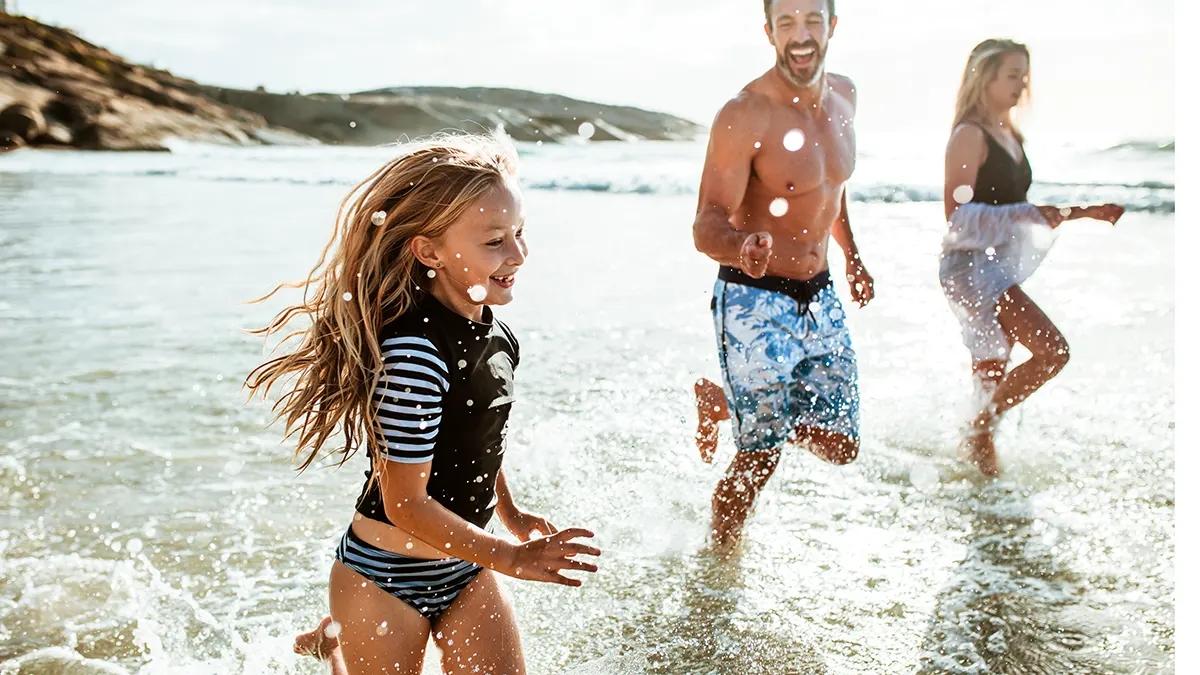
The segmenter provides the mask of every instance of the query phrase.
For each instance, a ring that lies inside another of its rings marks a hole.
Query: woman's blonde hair
[[[302,458],[301,472],[316,461],[324,443],[339,430],[344,440],[340,448],[329,452],[343,463],[364,444],[373,459],[380,458],[380,440],[372,400],[384,364],[379,343],[381,328],[413,306],[415,295],[428,270],[417,260],[409,244],[415,236],[439,237],[477,201],[516,175],[516,151],[503,135],[442,136],[411,145],[351,191],[341,205],[332,236],[306,281],[282,284],[254,303],[266,300],[284,288],[303,288],[302,301],[279,312],[268,325],[251,333],[268,338],[284,331],[295,318],[307,319],[309,326],[283,336],[281,344],[299,336],[300,344],[293,352],[267,360],[249,374],[244,385],[265,397],[282,379],[296,379],[273,406],[274,418],[286,421],[285,439],[298,434],[297,458]]]
[[[978,44],[972,51],[964,72],[956,101],[956,107],[952,129],[956,128],[965,121],[982,118],[986,111],[985,97],[987,88],[997,77],[1005,57],[1011,54],[1023,54],[1029,61],[1030,55],[1027,45],[1006,39],[988,39]],[[1019,141],[1024,141],[1023,136],[1014,124],[1013,130]],[[1027,101],[1030,96],[1030,89],[1026,88],[1023,98]]]

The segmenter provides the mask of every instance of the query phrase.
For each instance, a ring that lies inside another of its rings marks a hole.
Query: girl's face
[[[1001,109],[1006,109],[1016,106],[1028,85],[1029,63],[1025,55],[1021,53],[1011,53],[1006,55],[996,76],[987,88],[987,94],[994,106]]]
[[[517,272],[526,259],[528,251],[523,235],[524,219],[522,196],[514,181],[506,182],[475,202],[440,238],[415,237],[412,244],[419,260],[436,271],[432,284],[434,294],[460,308],[470,309],[474,317],[483,305],[505,305],[512,301]]]

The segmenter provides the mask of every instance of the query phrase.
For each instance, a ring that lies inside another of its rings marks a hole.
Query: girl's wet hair
[[[972,51],[965,69],[956,100],[956,109],[952,129],[956,128],[964,121],[981,117],[985,109],[984,101],[987,87],[998,75],[1006,56],[1013,54],[1022,54],[1030,61],[1030,52],[1026,45],[1007,39],[987,39],[977,45]],[[1018,129],[1014,126],[1013,131],[1023,143],[1024,138]],[[1027,99],[1030,95],[1028,87],[1025,94]]]
[[[428,271],[416,258],[409,243],[418,235],[437,239],[478,200],[516,176],[516,152],[506,136],[496,135],[445,135],[401,147],[403,151],[351,191],[339,209],[334,231],[318,262],[304,281],[282,284],[256,302],[263,302],[284,288],[303,288],[302,301],[279,312],[267,326],[250,332],[267,338],[284,332],[295,319],[303,319],[308,325],[283,336],[280,344],[299,337],[299,346],[288,354],[272,358],[251,371],[244,385],[265,397],[283,379],[290,383],[273,407],[276,419],[285,419],[287,437],[298,436],[297,456],[302,471],[317,460],[325,443],[337,432],[341,433],[340,447],[329,452],[343,463],[363,445],[375,460],[380,457],[380,440],[373,410],[373,396],[383,364],[379,341],[382,327],[411,308]]]

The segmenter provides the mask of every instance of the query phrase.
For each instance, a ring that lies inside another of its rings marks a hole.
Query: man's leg
[[[725,393],[721,386],[702,377],[695,383],[695,390],[698,421],[698,426],[695,439],[702,461],[708,464],[712,463],[718,443],[718,423],[730,419]]]
[[[796,424],[794,436],[798,444],[802,444],[822,460],[838,465],[846,465],[856,460],[859,450],[860,397],[858,387],[857,357],[846,325],[844,310],[833,288],[825,288],[819,296],[819,309],[813,315],[813,330],[805,335],[806,357],[798,363],[793,373],[792,418]]]
[[[781,447],[762,452],[738,452],[729,466],[723,478],[718,484],[712,500],[713,513],[711,531],[714,545],[721,549],[729,549],[740,540],[746,520],[760,492],[777,467],[781,452]]]
[[[838,465],[845,465],[853,462],[857,458],[860,443],[858,438],[811,426],[800,426],[796,432],[797,444],[806,445],[810,451],[818,457],[827,462]]]

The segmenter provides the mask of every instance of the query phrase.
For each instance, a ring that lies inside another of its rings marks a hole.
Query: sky
[[[60,25],[131,60],[154,65],[204,83],[244,88],[262,85],[271,91],[348,92],[398,85],[502,86],[558,93],[582,99],[666,111],[707,125],[723,103],[773,64],[773,51],[764,34],[762,4],[757,0],[595,0],[586,3],[571,0],[323,0],[15,0],[18,12]],[[987,37],[1010,37],[1031,46],[1034,105],[1023,118],[1026,131],[1079,139],[1174,138],[1175,78],[1172,0],[839,0],[839,25],[829,48],[829,70],[851,76],[859,88],[859,129],[907,133],[916,138],[947,134],[956,89],[970,48]]]

